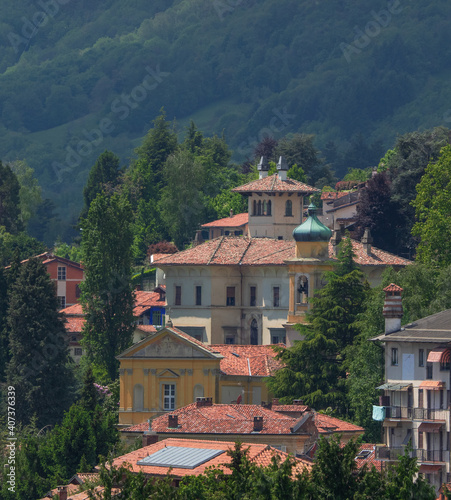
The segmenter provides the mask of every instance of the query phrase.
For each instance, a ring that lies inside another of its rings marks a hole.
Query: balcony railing
[[[450,414],[450,410],[440,409],[415,408],[411,408],[403,406],[386,406],[386,418],[399,419],[410,419],[423,421],[428,420],[430,421],[441,420],[445,421],[448,420]]]
[[[449,462],[449,450],[433,450],[415,449],[410,451],[410,457],[416,457],[419,463],[430,462]],[[399,459],[399,456],[405,454],[405,447],[396,447],[376,446],[376,454],[375,452],[376,459],[382,460],[395,461]]]

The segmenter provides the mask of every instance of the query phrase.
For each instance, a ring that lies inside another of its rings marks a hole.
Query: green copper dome
[[[293,230],[293,236],[296,242],[309,241],[315,242],[318,241],[328,241],[332,235],[332,231],[318,220],[316,214],[317,208],[312,202],[308,208],[308,218],[303,223]]]

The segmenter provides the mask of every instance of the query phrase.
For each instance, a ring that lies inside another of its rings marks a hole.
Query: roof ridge
[[[287,251],[287,248],[283,248],[268,254],[266,254],[263,256],[256,258],[249,262],[258,262],[259,260],[268,258],[270,256],[275,255],[279,253]],[[289,241],[287,240],[273,240],[276,241]],[[244,255],[243,256],[244,258]]]
[[[239,261],[238,265],[241,265],[244,258],[246,254],[252,243],[252,238],[249,238],[248,243]]]
[[[219,239],[218,244],[209,260],[208,259],[207,265],[209,265],[212,261],[214,258],[221,245],[224,240],[225,236],[221,236]]]
[[[275,186],[276,182],[278,178],[278,176],[277,171],[274,175],[273,173],[273,180],[271,188],[271,190],[273,190]]]

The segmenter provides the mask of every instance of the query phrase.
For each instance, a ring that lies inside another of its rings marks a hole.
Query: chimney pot
[[[297,400],[293,400],[293,404],[296,405],[304,405],[304,404],[303,400],[299,399],[295,399]]]
[[[254,417],[254,424],[253,428],[254,432],[261,432],[263,429],[263,417],[256,417],[258,416]]]
[[[373,241],[369,228],[365,228],[364,234],[361,240],[361,242],[365,251],[367,255],[371,255],[371,245]]]
[[[210,396],[209,398],[205,397],[197,397],[196,400],[196,405],[197,407],[212,406],[213,404],[212,399]]]
[[[279,399],[277,398],[273,398],[272,403],[273,406],[275,406],[279,405]]]
[[[233,209],[230,209],[230,217],[233,217],[234,213],[233,214]]]
[[[267,177],[269,168],[269,165],[266,158],[263,156],[262,156],[259,163],[258,162],[257,168],[259,172],[259,179],[262,179]]]

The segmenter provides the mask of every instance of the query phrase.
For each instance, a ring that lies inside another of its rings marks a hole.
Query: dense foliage
[[[69,222],[74,222],[81,208],[80,194],[95,158],[106,149],[115,151],[125,162],[137,138],[142,137],[163,104],[170,118],[176,116],[184,127],[192,117],[209,135],[225,133],[238,161],[251,156],[255,145],[265,136],[280,138],[290,132],[315,133],[327,162],[332,163],[340,178],[349,167],[360,168],[375,164],[384,152],[380,140],[388,147],[397,133],[449,123],[450,92],[446,72],[449,59],[451,5],[445,0],[427,4],[418,0],[407,3],[377,0],[370,5],[338,0],[327,2],[256,0],[242,2],[183,0],[120,2],[116,0],[101,2],[42,2],[47,8],[30,0],[19,0],[3,7],[0,28],[0,63],[1,157],[10,160],[25,158],[36,171],[41,185],[59,208],[64,206],[63,221],[55,224],[53,240]]]

